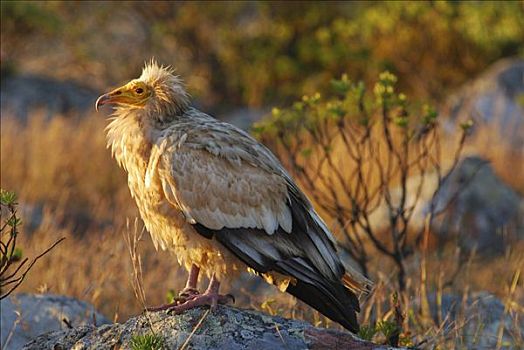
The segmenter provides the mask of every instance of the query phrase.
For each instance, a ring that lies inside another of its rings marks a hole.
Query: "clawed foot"
[[[173,307],[177,305],[176,300],[175,302],[161,305],[162,306],[154,307],[148,307],[147,306],[146,311],[151,312],[155,312],[159,311],[168,310]]]
[[[219,289],[220,283],[213,273],[211,277],[207,290],[201,295],[196,288],[200,268],[196,265],[192,265],[186,286],[179,294],[172,303],[167,304],[157,307],[147,308],[146,311],[157,311],[168,310],[168,312],[178,314],[198,306],[209,305],[212,310],[216,309],[217,305],[220,304],[234,303],[235,299],[232,294],[223,295],[219,294]]]
[[[209,305],[212,311],[215,310],[218,304],[222,304],[221,305],[235,302],[234,296],[230,294],[222,295],[208,291],[204,293],[195,295],[190,299],[180,304],[172,305],[167,312],[171,313],[178,314],[198,306]]]
[[[146,311],[154,312],[157,311],[169,310],[178,305],[182,305],[188,301],[193,299],[201,293],[195,288],[185,287],[178,295],[178,296],[173,299],[173,302],[156,307],[152,307],[146,308]]]

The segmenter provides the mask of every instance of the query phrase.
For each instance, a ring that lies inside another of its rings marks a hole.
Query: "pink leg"
[[[220,295],[219,292],[220,283],[213,274],[211,278],[209,285],[207,289],[204,293],[196,295],[192,299],[188,300],[182,304],[171,307],[169,311],[171,311],[177,314],[199,306],[205,305],[209,305],[213,311],[216,308],[217,304],[226,304],[229,302],[233,302],[235,301],[233,296],[229,294],[225,295]]]
[[[198,278],[200,270],[198,266],[193,264],[190,269],[188,279],[184,288],[179,294],[180,299],[179,301],[183,299],[190,299],[194,297],[195,295],[199,294],[197,287]]]
[[[197,285],[200,268],[196,265],[193,264],[190,269],[188,279],[184,288],[179,294],[179,295],[172,303],[166,304],[156,307],[147,308],[147,311],[158,311],[170,309],[175,306],[184,303],[188,300],[192,299],[200,293],[197,289]]]

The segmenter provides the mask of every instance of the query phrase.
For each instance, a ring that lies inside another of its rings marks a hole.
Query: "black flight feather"
[[[358,332],[359,327],[356,316],[356,312],[360,311],[358,299],[355,294],[344,286],[341,280],[345,270],[336,254],[334,245],[322,228],[310,215],[308,209],[298,197],[290,189],[290,199],[289,206],[292,213],[293,223],[292,233],[285,232],[280,226],[273,235],[268,235],[263,229],[249,228],[225,228],[218,230],[212,230],[198,223],[193,225],[196,231],[208,239],[213,237],[248,266],[260,274],[273,271],[293,278],[297,283],[290,283],[286,291],[313,307],[321,313],[354,333]],[[289,254],[290,250],[297,253]]]

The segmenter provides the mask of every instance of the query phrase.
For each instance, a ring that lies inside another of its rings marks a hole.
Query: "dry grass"
[[[21,290],[30,291],[38,290],[70,295],[90,301],[108,316],[119,315],[124,318],[139,312],[142,308],[135,299],[131,283],[133,271],[128,250],[122,235],[127,232],[127,218],[135,218],[138,213],[128,191],[125,177],[114,163],[105,147],[104,119],[97,115],[80,122],[59,117],[47,122],[40,116],[34,116],[25,127],[6,119],[2,120],[2,174],[1,188],[9,188],[18,193],[22,213],[26,228],[20,243],[28,255],[60,237],[66,237],[65,241],[49,256],[36,266]],[[164,301],[165,291],[163,281],[173,280],[173,287],[180,287],[177,269],[171,264],[168,255],[162,252],[156,254],[149,239],[144,239],[140,244],[141,254],[147,256],[144,282],[151,300]],[[159,266],[163,266],[162,273],[150,273]],[[161,264],[163,260],[168,264]]]
[[[138,214],[128,191],[124,174],[115,164],[105,147],[104,118],[94,116],[80,121],[57,117],[49,121],[37,115],[29,119],[28,125],[22,126],[9,119],[2,119],[1,138],[1,187],[18,193],[24,221],[20,242],[25,255],[33,255],[60,237],[67,237],[52,253],[44,257],[33,269],[19,291],[65,294],[91,302],[105,315],[116,320],[123,320],[142,311],[146,300],[151,306],[165,302],[167,289],[181,290],[185,281],[185,272],[181,271],[168,253],[155,251],[147,234],[137,243],[143,271],[141,276],[145,298],[137,298],[134,291],[136,256],[133,264],[123,236],[129,234],[128,219],[131,223]],[[403,334],[418,342],[428,339],[423,346],[430,347],[437,344],[442,348],[454,348],[464,341],[463,325],[467,320],[459,317],[452,325],[443,322],[447,315],[440,315],[440,321],[428,317],[424,303],[415,302],[426,294],[437,296],[450,293],[466,296],[473,291],[487,290],[505,301],[507,314],[523,314],[524,290],[522,284],[524,244],[511,246],[506,255],[488,260],[472,259],[450,284],[446,283],[457,267],[457,260],[453,251],[429,251],[425,257],[422,253],[415,254],[409,265],[408,293],[400,305],[405,316]],[[250,283],[232,287],[239,306],[256,308],[285,316],[305,319],[317,325],[338,327],[291,297],[266,287],[254,280]],[[375,320],[392,320],[395,316],[390,306],[390,298],[394,291],[394,284],[386,261],[377,256],[372,270],[376,272],[377,287],[369,299],[364,303],[361,318],[363,325]],[[501,154],[492,153],[495,167],[499,174],[514,184],[522,184],[501,160]],[[514,339],[522,345],[517,328]],[[506,153],[490,146],[488,151]],[[520,280],[514,280],[520,273]]]

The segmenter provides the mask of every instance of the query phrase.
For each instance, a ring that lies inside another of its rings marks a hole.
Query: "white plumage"
[[[112,103],[118,105],[107,129],[108,145],[117,161],[128,173],[128,185],[156,247],[172,251],[178,262],[189,270],[197,266],[215,281],[234,277],[247,268],[305,301],[354,332],[358,327],[355,316],[359,303],[353,293],[363,291],[366,280],[358,274],[347,275],[334,247],[334,238],[307,199],[272,153],[248,134],[232,125],[221,122],[189,106],[188,97],[179,78],[170,70],[152,62],[144,68],[141,77],[99,98],[97,105]]]

